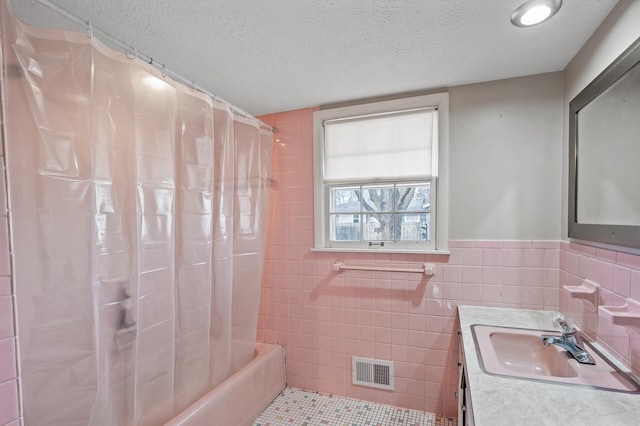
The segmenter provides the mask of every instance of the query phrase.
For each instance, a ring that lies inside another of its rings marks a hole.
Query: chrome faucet
[[[561,347],[567,351],[574,358],[580,363],[595,365],[595,359],[584,349],[584,345],[578,331],[571,321],[561,315],[552,320],[554,324],[562,329],[562,336],[550,335],[542,335],[541,338],[545,346],[553,344]]]

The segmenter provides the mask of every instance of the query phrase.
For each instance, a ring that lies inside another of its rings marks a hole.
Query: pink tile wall
[[[19,425],[19,419],[18,379],[16,357],[16,342],[14,322],[13,295],[11,283],[10,252],[7,217],[6,188],[4,177],[4,158],[0,156],[0,425]]]
[[[560,246],[560,285],[580,285],[585,278],[600,284],[598,305],[620,306],[628,297],[640,302],[640,256],[619,252],[601,249],[575,243],[562,242]],[[592,305],[586,302],[570,298],[568,292],[560,290],[560,310],[572,318],[591,338],[595,339],[636,374],[640,376],[640,328],[613,325],[610,321],[602,317]]]
[[[277,127],[279,142],[274,144],[273,167],[274,184],[270,196],[270,212],[265,269],[260,310],[259,341],[284,344],[287,354],[287,380],[289,385],[323,393],[358,398],[455,417],[457,413],[455,393],[457,378],[456,308],[458,304],[515,307],[553,310],[558,309],[559,241],[450,241],[451,255],[358,254],[313,252],[313,175],[312,108],[265,116],[263,120]],[[353,355],[395,361],[395,388],[393,392],[351,385],[351,359]],[[336,259],[351,264],[406,267],[423,262],[437,262],[436,274],[428,279],[418,274],[358,271],[333,272],[331,266]]]

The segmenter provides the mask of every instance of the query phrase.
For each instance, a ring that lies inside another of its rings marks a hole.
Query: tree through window
[[[331,241],[430,241],[431,231],[431,185],[429,181],[418,183],[384,184],[349,186],[335,186],[331,188],[333,205],[331,209],[332,223]]]

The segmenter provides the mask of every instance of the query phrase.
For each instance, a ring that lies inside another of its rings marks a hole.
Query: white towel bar
[[[386,267],[364,266],[355,266],[347,265],[342,262],[336,261],[333,265],[333,271],[340,272],[346,270],[380,271],[385,272],[397,272],[420,273],[424,274],[428,276],[433,276],[435,272],[435,263],[423,263],[421,269],[403,268]]]

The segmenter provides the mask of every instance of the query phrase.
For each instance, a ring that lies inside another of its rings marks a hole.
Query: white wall
[[[563,109],[562,73],[558,72],[454,87],[450,89],[450,239],[560,239],[560,231]]]
[[[621,53],[640,36],[640,0],[621,0],[572,60],[562,73],[553,73],[453,87],[450,91],[450,239],[567,239],[568,157],[568,126],[569,102],[574,97]]]
[[[567,66],[564,71],[564,114],[564,123],[562,153],[562,189],[561,238],[567,240],[568,192],[568,131],[569,105],[570,101],[600,73],[640,36],[640,0],[621,0]]]

